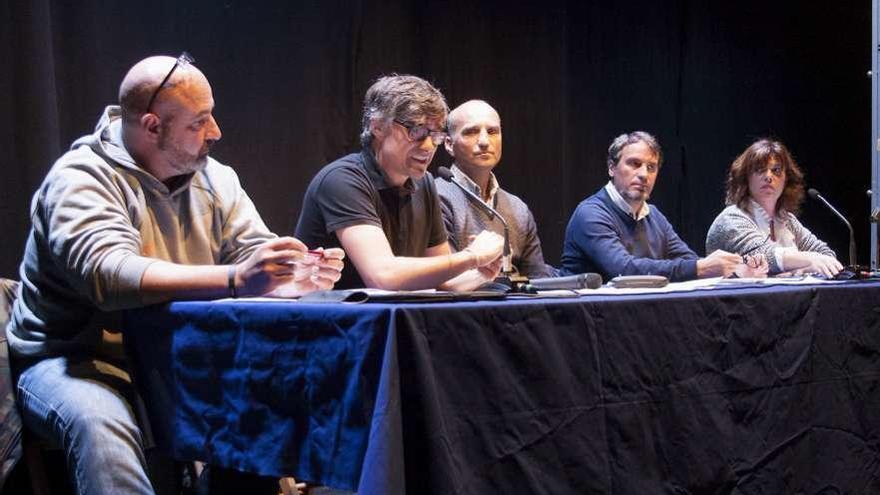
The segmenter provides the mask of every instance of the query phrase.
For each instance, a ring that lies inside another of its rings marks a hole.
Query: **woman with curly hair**
[[[826,243],[820,240],[799,222],[795,216],[804,198],[804,183],[803,174],[788,150],[781,142],[768,139],[760,139],[747,148],[732,164],[727,178],[726,207],[715,219],[707,235],[706,245],[707,253],[719,249],[744,255],[764,254],[768,262],[770,275],[786,272],[811,272],[831,277],[841,270],[842,266]]]

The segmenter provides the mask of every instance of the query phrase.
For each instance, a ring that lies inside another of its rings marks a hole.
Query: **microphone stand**
[[[859,266],[857,263],[854,231],[849,221],[820,194],[816,189],[811,188],[806,192],[810,197],[821,202],[846,224],[849,230],[849,265],[844,268],[844,272],[842,272],[835,278],[842,279],[859,279],[878,278],[880,273],[873,271],[868,266]]]
[[[504,228],[504,242],[502,256],[502,267],[500,276],[495,279],[495,283],[499,283],[510,287],[511,292],[525,292],[525,287],[529,282],[528,278],[517,273],[513,270],[511,248],[509,236],[509,225],[501,214],[484,202],[474,193],[455,181],[451,170],[446,167],[439,167],[436,174],[441,178],[453,184],[461,191],[465,194],[469,201],[488,214],[490,220],[497,218],[502,224]]]
[[[815,189],[812,188],[807,191],[809,196],[820,201],[838,217],[845,223],[849,231],[849,261],[850,269],[855,272],[859,272],[859,267],[857,264],[856,248],[854,231],[849,221]]]
[[[490,207],[474,194],[453,180],[451,182],[464,191],[469,200],[480,206],[489,216],[490,220],[496,218],[501,221],[504,229],[504,242],[502,254],[502,268],[500,273],[493,283],[503,284],[510,288],[510,292],[521,293],[526,293],[531,292],[527,287],[530,281],[527,277],[519,274],[513,269],[512,260],[512,253],[509,236],[509,226],[505,219],[495,210]]]

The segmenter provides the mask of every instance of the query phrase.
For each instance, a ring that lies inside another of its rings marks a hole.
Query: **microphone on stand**
[[[504,226],[504,240],[502,274],[494,283],[509,287],[510,291],[514,292],[535,293],[540,290],[592,289],[598,288],[602,283],[601,275],[593,273],[586,273],[570,276],[541,278],[530,280],[526,276],[517,275],[513,269],[508,224],[502,215],[483,201],[475,194],[454,180],[454,175],[449,168],[441,166],[437,170],[437,176],[453,184],[460,189],[471,202],[476,205],[489,215],[490,219],[498,218]]]
[[[855,271],[859,270],[856,259],[856,248],[854,231],[849,221],[814,188],[810,188],[807,192],[810,197],[823,203],[838,217],[845,223],[849,230],[849,266]]]
[[[437,176],[453,184],[459,188],[471,202],[475,204],[489,215],[491,220],[496,217],[500,220],[504,227],[504,242],[502,260],[502,275],[507,276],[513,273],[511,250],[509,236],[509,226],[503,216],[484,202],[478,196],[455,181],[452,171],[448,168],[442,166],[437,168]]]

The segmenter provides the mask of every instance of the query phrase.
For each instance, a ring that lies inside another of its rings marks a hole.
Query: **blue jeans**
[[[128,374],[120,368],[99,360],[64,358],[53,358],[40,361],[23,371],[17,385],[18,401],[24,422],[32,431],[64,450],[70,475],[79,495],[114,494],[153,494],[154,490],[147,475],[147,463],[144,453],[144,441],[133,412],[133,390]]]

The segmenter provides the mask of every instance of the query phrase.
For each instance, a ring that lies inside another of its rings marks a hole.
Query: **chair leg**
[[[23,455],[28,471],[33,495],[49,495],[50,491],[45,466],[42,449],[39,443],[25,438],[23,442]]]

